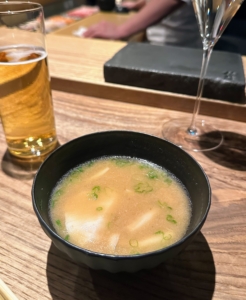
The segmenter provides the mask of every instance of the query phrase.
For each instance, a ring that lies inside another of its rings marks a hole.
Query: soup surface
[[[191,214],[191,207],[189,198],[185,189],[175,177],[164,170],[143,160],[121,157],[107,157],[78,166],[69,172],[58,184],[52,194],[50,201],[50,216],[57,233],[66,240],[78,246],[97,252],[118,255],[128,255],[145,253],[166,247],[174,243],[183,237],[189,225]]]

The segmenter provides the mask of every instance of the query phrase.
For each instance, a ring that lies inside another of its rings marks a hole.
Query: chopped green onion
[[[158,175],[156,171],[154,170],[152,170],[147,173],[147,177],[151,179],[157,179],[158,177]]]
[[[87,167],[92,167],[90,166],[94,165],[95,162],[93,161],[91,161],[87,163],[86,166]]]
[[[166,206],[166,202],[162,202],[159,200],[158,199],[158,204],[161,208],[165,208]]]
[[[172,215],[167,215],[166,220],[172,223],[176,224],[177,222],[173,217]]]
[[[165,235],[167,236],[163,236],[163,239],[166,240],[170,240],[172,237],[172,235],[170,234]]]
[[[153,189],[149,184],[150,183],[145,182],[141,182],[136,185],[134,187],[135,192],[140,193],[148,193],[154,190]]]
[[[169,186],[172,182],[172,179],[168,177],[164,180]]]
[[[101,207],[97,207],[96,210],[99,211],[103,210],[103,208]]]
[[[84,172],[83,168],[80,166],[75,168],[70,172],[70,180],[73,178],[77,178],[78,177],[80,173]]]
[[[68,241],[70,237],[69,234],[67,234],[64,239],[67,241]]]
[[[112,222],[108,222],[107,224],[107,228],[110,229],[111,228],[113,223]]]
[[[88,196],[91,198],[95,200],[98,199],[98,191],[99,193],[101,189],[100,186],[96,186],[92,188],[92,191],[90,195]]]
[[[132,240],[129,240],[129,243],[131,247],[138,247],[138,241],[134,239],[130,239]]]
[[[167,209],[172,210],[172,207],[168,206],[169,205],[165,202],[161,202],[159,199],[158,201],[158,205],[162,208],[169,208]]]
[[[60,227],[62,226],[61,222],[58,218],[58,220],[56,220],[56,224]]]
[[[154,233],[157,234],[162,235],[162,239],[164,239],[164,232],[160,230]]]
[[[156,234],[160,234],[164,235],[164,232],[160,230],[154,233]]]
[[[62,195],[63,194],[63,190],[61,189],[60,189],[58,190],[54,193],[55,198],[56,197],[58,197]]]
[[[51,202],[51,207],[54,208],[55,204],[58,200],[59,199],[52,199]]]
[[[164,182],[166,182],[169,186],[172,182],[172,179],[171,178],[167,173],[163,173],[162,178],[163,176]]]
[[[141,169],[149,169],[150,167],[146,164],[140,164],[139,167]]]
[[[54,208],[55,204],[59,199],[59,198],[63,193],[64,192],[61,188],[57,190],[53,193],[51,201],[51,207]]]
[[[100,186],[96,186],[92,188],[92,191],[97,192],[99,192],[101,190]]]
[[[92,193],[92,197],[95,199],[99,198],[98,197],[98,194],[94,193]]]
[[[170,234],[164,235],[166,234],[162,231],[160,230],[154,233],[157,234],[162,234],[162,236],[164,240],[168,240],[171,239],[172,235]]]
[[[132,165],[133,163],[134,162],[128,159],[118,158],[113,158],[112,161],[115,162],[116,165],[120,167],[123,167],[127,165]]]

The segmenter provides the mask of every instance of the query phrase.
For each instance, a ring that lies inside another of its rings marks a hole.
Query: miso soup
[[[63,177],[54,189],[50,201],[50,215],[54,228],[61,237],[73,244],[95,252],[118,255],[128,255],[145,253],[166,247],[180,240],[186,232],[191,218],[191,205],[188,194],[183,185],[171,174],[159,167],[144,160],[121,157],[105,157],[76,167]]]

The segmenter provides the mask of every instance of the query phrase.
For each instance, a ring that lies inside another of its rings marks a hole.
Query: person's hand
[[[83,37],[90,38],[102,38],[116,40],[122,38],[119,27],[115,24],[109,22],[103,21],[90,27],[84,32]]]
[[[146,1],[144,0],[138,0],[136,1],[123,1],[121,5],[121,6],[126,8],[130,10],[138,10],[142,8],[146,3]]]
[[[129,9],[130,10],[138,9],[137,8],[137,2],[131,1],[125,1],[123,2],[122,2],[121,6]]]

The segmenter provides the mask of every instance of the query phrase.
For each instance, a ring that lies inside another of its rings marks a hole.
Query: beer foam
[[[37,49],[29,47],[21,47],[15,48],[17,47],[12,47],[10,48],[5,48],[0,49],[0,51],[2,51],[6,53],[6,57],[11,61],[5,62],[0,62],[0,65],[12,65],[27,64],[39,61],[47,57],[47,52],[46,54],[45,50]],[[40,55],[39,57],[33,59],[21,60],[23,59],[34,53]]]
[[[32,54],[34,52],[30,50],[29,51],[25,51],[9,52],[11,53],[7,54],[7,58],[12,62],[16,62],[21,61],[21,59],[25,58]]]

